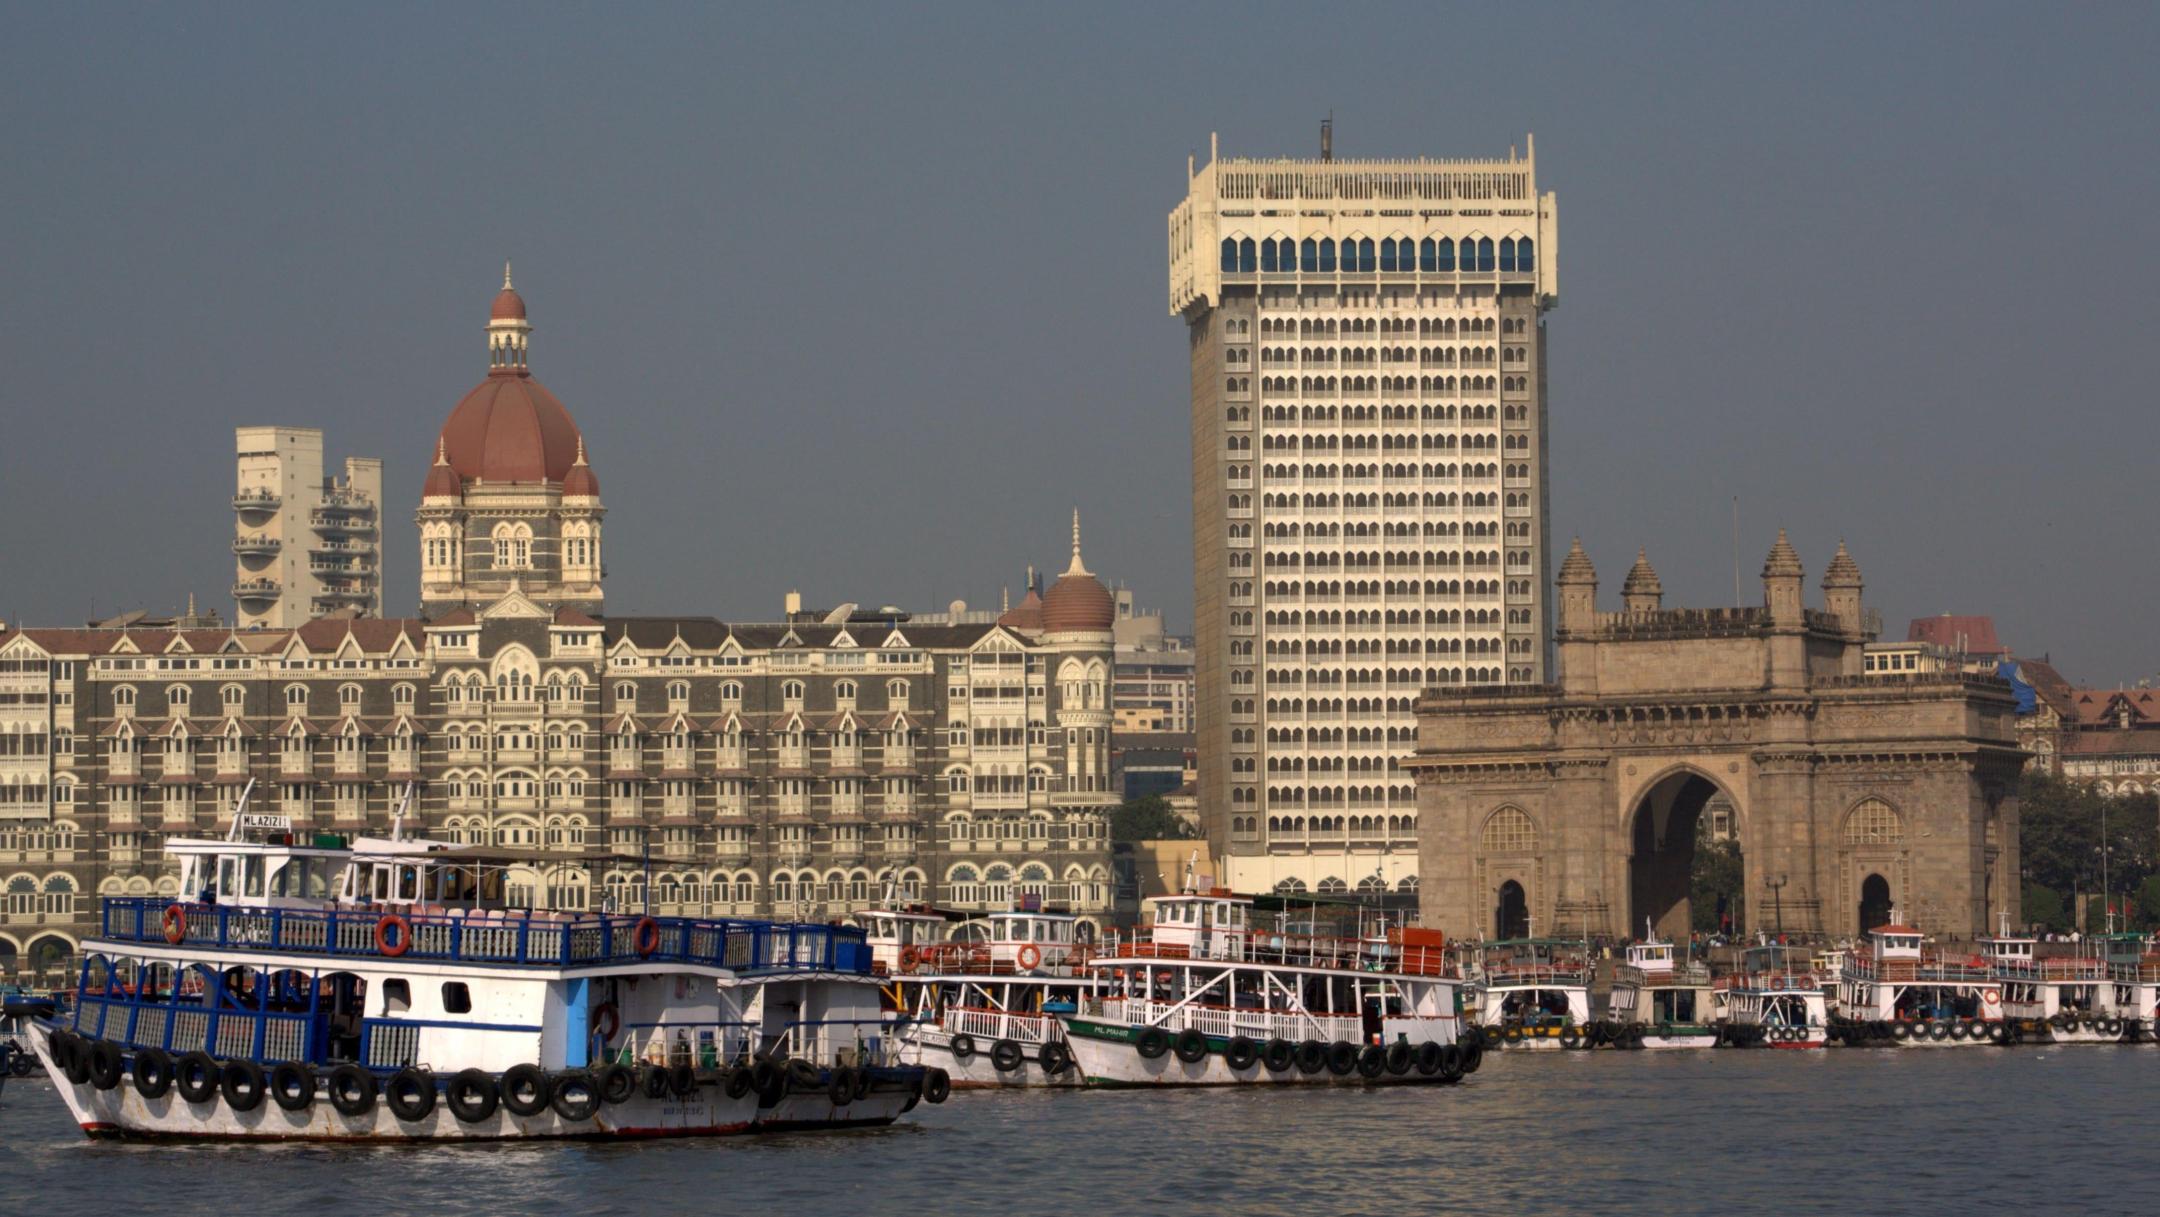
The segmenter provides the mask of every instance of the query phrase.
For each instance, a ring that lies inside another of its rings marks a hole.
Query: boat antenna
[[[402,839],[402,823],[406,813],[409,808],[414,790],[414,782],[408,781],[398,804],[393,813],[391,829],[391,840],[396,841]]]
[[[240,840],[242,816],[257,780],[251,776],[244,785],[234,804],[233,812],[226,840],[231,841]]]

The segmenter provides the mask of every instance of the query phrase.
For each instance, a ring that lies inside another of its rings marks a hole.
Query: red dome
[[[1043,600],[1031,583],[1020,604],[1005,611],[997,620],[998,625],[1039,632],[1044,626]]]
[[[527,316],[525,304],[517,291],[506,285],[498,294],[492,302],[490,320],[525,320]]]
[[[456,498],[462,495],[462,481],[450,466],[439,459],[430,469],[423,486],[423,498],[443,497]]]
[[[581,439],[575,460],[562,482],[562,494],[566,497],[598,497],[600,491],[597,479],[585,457]]]
[[[1041,614],[1043,628],[1049,632],[1112,631],[1115,620],[1115,605],[1111,594],[1093,575],[1083,571],[1068,571],[1055,582],[1043,600]]]
[[[466,482],[562,482],[576,461],[581,442],[580,432],[563,405],[536,380],[520,370],[499,370],[467,394],[451,413],[441,432],[441,448],[451,469]]]

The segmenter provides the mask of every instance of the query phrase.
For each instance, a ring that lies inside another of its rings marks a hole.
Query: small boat
[[[2141,934],[2114,932],[2093,935],[2081,941],[2076,955],[2042,957],[2036,939],[2009,934],[2006,915],[2002,933],[1980,941],[2001,994],[2003,1009],[2017,1039],[2050,1043],[2136,1043],[2149,1039],[2155,986],[2160,984],[2160,956],[2148,960],[2148,940]]]
[[[1811,955],[1803,949],[1764,941],[1743,951],[1740,969],[1715,982],[1725,995],[1726,1017],[1720,1038],[1727,1044],[1746,1046],[1760,1044],[1775,1048],[1803,1049],[1824,1047],[1828,1041],[1829,1021],[1823,981],[1811,970]]]
[[[1677,961],[1673,944],[1646,934],[1645,940],[1625,946],[1623,962],[1617,966],[1604,1020],[1590,1028],[1587,1039],[1620,1047],[1654,1049],[1712,1047],[1718,1045],[1720,1012],[1716,1007],[1715,990],[1708,966],[1694,960]]]
[[[2144,934],[2115,932],[2100,936],[2099,950],[2107,965],[2111,986],[2103,991],[2109,1014],[2124,1021],[2124,1040],[2133,1043],[2160,1043],[2160,950],[2153,937]]]
[[[31,1027],[31,1042],[74,1118],[87,1134],[160,1138],[397,1141],[676,1137],[888,1124],[922,1100],[946,1097],[943,1074],[900,1061],[860,930],[821,925],[633,916],[515,907],[506,901],[508,869],[549,863],[536,855],[393,836],[353,841],[327,834],[296,842],[288,821],[240,812],[229,840],[171,838],[164,846],[196,900],[104,899],[100,932],[86,941],[73,1001]]]
[[[874,952],[891,951],[894,966],[886,981],[889,1004],[905,1016],[895,1029],[904,1060],[946,1069],[955,1088],[1078,1086],[1082,1081],[1059,1019],[1078,1010],[1078,998],[1093,992],[1097,984],[1087,966],[1089,922],[1027,899],[1017,909],[961,920],[918,903],[862,912],[853,918],[867,930]]]
[[[1867,942],[1851,951],[1838,984],[1836,1038],[1847,1045],[1956,1046],[2011,1043],[2015,1031],[2006,1019],[2002,985],[1987,957],[1927,949],[1923,930],[1891,922],[1868,931]]]
[[[1100,990],[1080,997],[1077,1012],[1062,1017],[1068,1044],[1087,1084],[1117,1086],[1450,1084],[1477,1070],[1483,1047],[1460,1038],[1460,985],[1439,932],[1399,926],[1359,926],[1344,934],[1318,933],[1323,902],[1307,897],[1246,897],[1216,888],[1158,899],[1153,925],[1131,941],[1112,940],[1096,951],[1090,965]],[[1274,914],[1273,926],[1255,924],[1255,911]]]
[[[1487,1046],[1514,1049],[1554,1049],[1590,1045],[1598,1029],[1593,1028],[1590,999],[1592,971],[1586,943],[1577,940],[1528,938],[1499,940],[1469,945],[1471,978],[1468,1018],[1482,1028],[1481,1041]],[[1622,1047],[1633,1046],[1634,1031],[1622,1026],[1607,1041]]]

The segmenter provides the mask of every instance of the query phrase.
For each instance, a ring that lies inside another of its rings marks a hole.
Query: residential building
[[[1168,216],[1169,311],[1187,324],[1191,361],[1199,784],[1211,844],[1229,883],[1245,891],[1370,879],[1395,889],[1415,882],[1417,795],[1403,762],[1415,746],[1415,700],[1426,687],[1536,686],[1547,674],[1546,312],[1557,302],[1557,202],[1538,191],[1534,151],[1486,160],[1224,159],[1212,145],[1209,164],[1188,170],[1188,194]]]
[[[1161,611],[1136,611],[1130,589],[1118,588],[1113,595],[1117,609],[1113,706],[1130,729],[1190,733],[1195,729],[1196,680],[1195,655],[1189,639],[1164,633]]]
[[[337,614],[379,616],[382,612],[382,567],[380,550],[382,463],[378,458],[347,457],[341,476],[325,478],[323,432],[310,427],[255,426],[236,428],[235,555],[236,573],[233,591],[240,628],[291,628],[314,618]]]

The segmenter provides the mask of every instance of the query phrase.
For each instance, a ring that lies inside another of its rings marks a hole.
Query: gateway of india
[[[1577,541],[1558,574],[1557,684],[1429,690],[1419,701],[1417,754],[1422,920],[1457,937],[1590,934],[1684,936],[1691,926],[1690,881],[1700,818],[1712,807],[1743,853],[1744,887],[1737,930],[1851,935],[1898,917],[1936,935],[1984,934],[2002,912],[2019,919],[2017,778],[2026,758],[2015,742],[2013,698],[2006,681],[1962,671],[1867,674],[1862,652],[1876,631],[1861,605],[1862,574],[1841,543],[1822,580],[1823,608],[1804,606],[1802,564],[1781,530],[1763,568],[1763,607],[1667,610],[1646,555],[1627,574],[1619,613],[1596,610],[1597,574]]]

